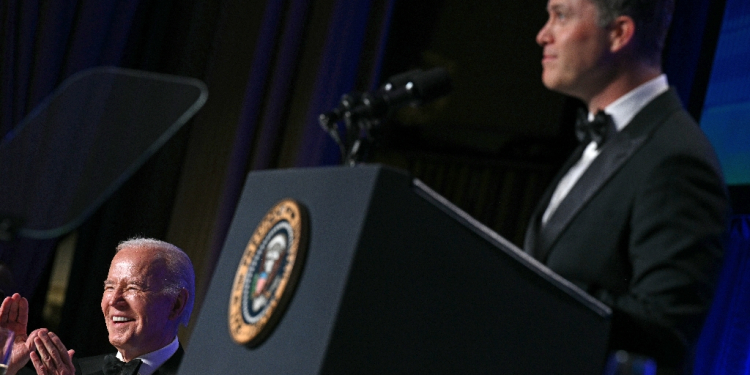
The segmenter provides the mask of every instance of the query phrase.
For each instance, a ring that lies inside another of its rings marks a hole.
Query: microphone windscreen
[[[440,67],[416,74],[412,78],[412,82],[414,83],[418,99],[425,102],[435,99],[448,94],[452,89],[452,85],[449,74],[445,68]]]

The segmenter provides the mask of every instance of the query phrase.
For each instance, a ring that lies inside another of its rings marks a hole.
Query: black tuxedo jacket
[[[604,144],[600,153],[542,228],[540,221],[556,186],[567,170],[578,160],[585,145],[580,146],[545,193],[530,222],[524,244],[525,250],[553,270],[613,308],[610,350],[623,349],[655,357],[659,366],[680,366],[686,351],[699,334],[702,322],[709,307],[722,256],[722,236],[726,230],[729,208],[725,185],[714,150],[695,122],[683,109],[676,93],[670,90],[656,98],[639,112],[627,126]]]
[[[104,357],[107,355],[101,355],[97,356],[86,357],[76,360],[74,357],[74,364],[76,367],[76,375],[103,375],[102,367],[104,362]],[[184,349],[180,346],[173,356],[171,357],[154,372],[154,375],[176,375],[184,353]]]

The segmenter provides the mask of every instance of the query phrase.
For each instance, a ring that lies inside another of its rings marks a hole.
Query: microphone
[[[353,93],[344,95],[338,107],[327,113],[320,115],[320,123],[331,124],[347,117],[352,118],[380,118],[392,111],[407,105],[419,105],[448,94],[452,89],[451,81],[446,68],[435,68],[427,71],[413,70],[390,77],[376,92],[363,94]]]

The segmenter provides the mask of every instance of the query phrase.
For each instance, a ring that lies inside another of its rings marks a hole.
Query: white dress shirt
[[[158,367],[165,363],[171,356],[175,354],[179,347],[179,342],[176,336],[171,343],[164,347],[153,352],[142,355],[136,358],[143,360],[138,372],[139,375],[152,375]],[[118,350],[116,357],[122,361],[124,359]]]
[[[604,108],[604,112],[610,115],[618,132],[625,128],[639,111],[655,98],[668,90],[667,76],[663,74],[632,90]],[[592,140],[587,146],[578,162],[572,166],[556,187],[549,204],[542,218],[542,225],[546,224],[549,219],[582,175],[599,154],[600,150]],[[594,114],[589,113],[589,120],[593,119]]]

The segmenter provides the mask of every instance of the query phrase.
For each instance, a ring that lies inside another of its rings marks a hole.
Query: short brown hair
[[[641,57],[655,65],[661,65],[661,57],[666,41],[668,30],[670,26],[674,9],[674,0],[590,0],[597,8],[599,12],[599,18],[598,23],[603,27],[610,25],[616,17],[624,15],[631,17],[636,25],[635,37],[636,49]]]

